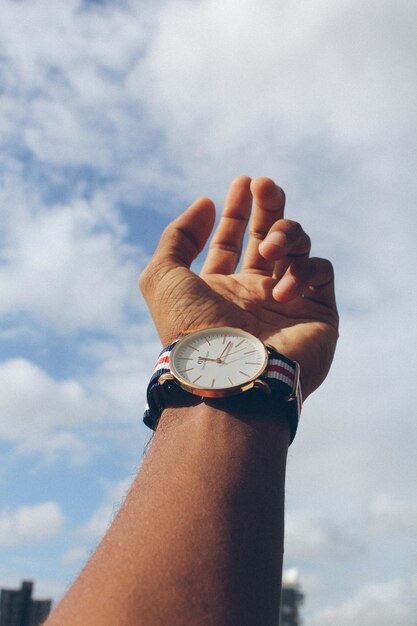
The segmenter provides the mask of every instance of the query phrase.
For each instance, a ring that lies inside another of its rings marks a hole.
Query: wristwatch
[[[147,401],[143,421],[151,429],[155,430],[162,412],[170,403],[170,399],[179,389],[202,398],[221,398],[240,394],[255,390],[268,394],[273,402],[280,406],[280,415],[284,412],[290,422],[290,442],[294,439],[302,407],[302,388],[299,364],[279,353],[273,348],[262,343],[259,339],[247,332],[237,328],[219,327],[196,331],[173,342],[161,352],[155,365],[147,391]]]

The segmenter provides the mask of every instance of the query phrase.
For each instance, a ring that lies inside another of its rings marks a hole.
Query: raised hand
[[[322,383],[331,364],[338,335],[338,318],[335,300],[333,270],[329,260],[310,257],[310,239],[298,223],[284,219],[285,195],[271,179],[239,177],[231,184],[220,221],[211,241],[208,253],[200,277],[190,270],[191,264],[204,247],[214,226],[215,210],[213,203],[208,198],[200,198],[166,228],[155,253],[142,274],[140,284],[163,344],[167,344],[179,336],[198,329],[222,326],[238,327],[250,332],[282,353],[300,363],[305,397]],[[240,272],[236,272],[242,251],[244,236],[250,219],[249,234]]]

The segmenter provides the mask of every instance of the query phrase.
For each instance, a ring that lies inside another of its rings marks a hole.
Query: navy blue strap
[[[280,403],[280,411],[284,410],[290,425],[290,444],[295,437],[301,412],[302,402],[302,385],[300,377],[298,364],[270,347],[268,347],[269,358],[267,367],[261,378],[270,387],[272,394]],[[143,417],[144,422],[150,429],[156,430],[159,419],[167,403],[170,393],[180,388],[174,381],[168,381],[163,385],[159,385],[159,379],[162,374],[170,372],[169,360],[172,349],[177,342],[175,341],[162,350],[156,362],[147,390],[147,402]]]

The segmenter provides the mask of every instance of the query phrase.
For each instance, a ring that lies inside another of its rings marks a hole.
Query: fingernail
[[[285,234],[281,232],[276,231],[268,234],[263,243],[269,244],[283,248],[285,247],[286,243],[286,238]]]

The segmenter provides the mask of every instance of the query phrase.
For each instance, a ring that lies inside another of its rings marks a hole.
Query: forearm
[[[283,544],[283,510],[285,465],[288,442],[288,428],[284,419],[262,418],[249,408],[239,415],[233,402],[224,400],[220,408],[203,404],[193,407],[165,411],[146,458],[118,515],[93,557],[48,622],[48,626],[64,625],[133,626],[143,624],[147,626],[199,624],[204,626],[278,624]]]

